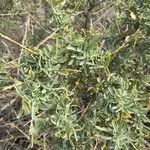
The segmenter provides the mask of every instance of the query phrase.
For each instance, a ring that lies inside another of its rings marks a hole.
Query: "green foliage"
[[[92,25],[87,29],[84,25],[77,29],[76,15],[81,12],[85,18],[80,18],[86,22],[88,17],[92,17],[89,9],[94,2],[98,5],[93,5],[93,11],[100,11],[103,7],[107,6],[109,1],[102,1],[99,5],[99,1],[70,1],[65,0],[61,1],[47,0],[51,13],[51,17],[48,24],[53,28],[54,33],[51,39],[51,43],[40,49],[34,49],[39,54],[33,54],[23,50],[19,64],[20,74],[20,79],[13,79],[15,88],[17,93],[22,99],[22,113],[27,114],[31,114],[31,121],[30,132],[32,143],[36,143],[40,144],[43,140],[41,135],[48,134],[53,140],[52,149],[68,150],[75,149],[79,150],[86,149],[97,149],[100,147],[107,150],[138,150],[145,149],[149,144],[147,140],[150,135],[148,110],[148,92],[144,84],[149,84],[149,64],[150,60],[149,45],[149,15],[150,9],[148,0],[142,1],[137,0],[121,1],[117,0],[114,5],[115,13],[111,22],[106,25],[108,21],[104,19],[102,23],[107,26],[102,30],[100,26]]]

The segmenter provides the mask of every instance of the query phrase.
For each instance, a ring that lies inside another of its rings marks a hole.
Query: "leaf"
[[[125,41],[125,42],[129,42],[131,40],[131,36],[126,36]]]
[[[150,21],[146,21],[145,24],[145,25],[150,26]]]
[[[27,115],[31,113],[31,107],[28,101],[24,100],[22,100],[22,109],[25,115]]]
[[[94,127],[100,131],[109,132],[111,132],[111,130],[112,129],[103,127],[97,126]]]
[[[136,20],[136,17],[134,13],[132,12],[130,12],[130,15],[132,19]]]
[[[107,141],[112,140],[112,137],[108,136],[101,135],[100,138]]]
[[[106,142],[102,145],[101,149],[104,150],[105,150],[106,146]]]
[[[149,95],[148,100],[147,109],[150,110],[150,97]]]
[[[70,57],[75,58],[78,60],[83,60],[87,57],[83,56],[80,56],[74,55]]]
[[[129,113],[125,112],[123,112],[122,115],[123,118],[127,119],[131,119],[132,117]]]
[[[69,61],[68,65],[71,66],[74,62],[73,58],[72,60]]]
[[[108,51],[106,53],[106,64],[108,67],[111,61],[111,53],[112,52]]]
[[[59,6],[63,7],[65,5],[66,1],[66,0],[61,1],[63,0],[57,2],[57,6],[58,6],[61,7]]]

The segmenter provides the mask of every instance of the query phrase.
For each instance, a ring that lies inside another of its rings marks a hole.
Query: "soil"
[[[18,119],[17,116],[18,113],[21,107],[21,99],[15,95],[13,91],[7,90],[9,91],[1,92],[0,93],[0,133],[0,150],[29,150],[32,148],[28,148],[31,146],[30,143],[29,139],[27,138],[29,126],[30,116],[22,116],[22,117]],[[36,147],[35,145],[33,149],[37,149],[37,145]]]
[[[17,11],[13,12],[15,9],[15,5],[8,2],[10,0],[6,0],[6,2],[2,0],[2,5],[0,5],[0,27],[1,33],[5,35],[11,39],[17,42],[22,44],[26,44],[28,37],[28,42],[31,40],[32,42],[28,44],[32,47],[36,46],[43,39],[49,34],[44,27],[45,18],[42,18],[42,20],[38,19],[40,15],[45,15],[40,13],[41,12],[46,13],[42,11],[35,12],[30,12],[33,11],[37,10],[36,6],[32,0],[28,0],[29,2],[28,4],[26,1],[22,4],[21,8],[25,10],[20,10],[22,11],[26,10],[26,12],[24,13],[16,14]],[[2,91],[1,87],[0,89],[0,150],[30,150],[31,148],[30,137],[28,134],[31,119],[30,116],[21,116],[20,118],[16,117],[21,109],[21,98],[17,97],[14,90],[8,90]],[[0,36],[0,58],[2,58],[7,62],[14,61],[18,61],[20,56],[20,52],[21,48],[19,46]],[[18,70],[15,68],[8,67],[7,70],[8,76],[11,76],[13,78],[17,78],[18,76]],[[32,149],[35,150],[39,149],[38,145],[34,145]],[[35,34],[31,34],[31,33],[33,29]],[[35,39],[35,35],[37,36],[38,33],[39,35]],[[42,3],[37,7],[41,7]],[[36,15],[33,16],[31,15],[32,13]],[[35,6],[31,8],[28,8],[32,6]],[[9,6],[6,4],[10,4]],[[41,2],[41,0],[38,1]],[[19,9],[19,7],[16,8]],[[29,6],[27,5],[30,4]]]

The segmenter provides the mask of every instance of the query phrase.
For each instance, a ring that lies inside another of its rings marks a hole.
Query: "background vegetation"
[[[145,150],[150,148],[149,138],[150,134],[150,118],[149,114],[150,106],[150,97],[149,93],[150,89],[150,50],[150,4],[148,0],[100,0],[35,0],[37,1],[5,0],[0,6],[0,34],[1,38],[0,53],[0,85],[1,93],[13,91],[18,98],[20,98],[22,104],[16,114],[16,120],[20,120],[24,117],[28,117],[27,122],[23,122],[23,128],[17,126],[22,135],[32,143],[27,147],[34,147],[35,145],[42,149],[67,150],[75,149],[80,150],[134,150]]]

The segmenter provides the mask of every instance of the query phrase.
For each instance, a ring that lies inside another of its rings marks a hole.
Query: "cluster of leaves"
[[[45,147],[49,142],[45,137],[49,135],[53,142],[51,146],[52,149],[80,149],[93,149],[126,150],[133,149],[137,150],[144,149],[150,145],[147,140],[150,135],[150,131],[149,124],[150,122],[148,114],[149,109],[148,94],[145,84],[149,84],[149,68],[148,63],[150,62],[149,45],[149,27],[149,16],[150,8],[148,0],[142,1],[137,0],[121,1],[117,0],[113,5],[115,10],[113,17],[113,21],[102,30],[100,27],[92,25],[84,26],[92,16],[89,8],[95,11],[100,11],[103,7],[107,6],[110,1],[85,0],[81,1],[51,0],[47,0],[51,11],[51,16],[49,24],[53,29],[54,33],[50,36],[51,43],[40,49],[35,49],[36,55],[24,50],[21,56],[20,65],[20,79],[14,79],[14,86],[18,95],[22,97],[22,113],[27,114],[31,114],[31,119],[30,132],[32,143],[45,143],[41,146]],[[76,16],[78,19],[78,13],[84,16],[82,19],[83,26],[77,27]],[[105,26],[107,21],[103,20]]]

